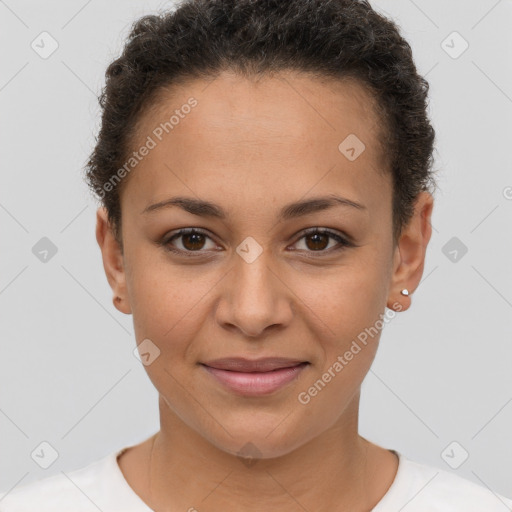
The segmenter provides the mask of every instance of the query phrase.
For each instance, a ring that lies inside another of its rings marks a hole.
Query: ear
[[[414,212],[409,222],[403,229],[395,249],[392,278],[388,299],[387,308],[403,311],[409,309],[411,302],[411,295],[419,284],[423,274],[426,250],[432,233],[431,218],[433,206],[433,196],[425,190],[418,195],[415,204]],[[405,296],[400,293],[405,287],[409,292],[409,296]],[[401,304],[401,308],[397,308],[397,303]]]
[[[124,265],[124,259],[120,245],[116,239],[108,219],[107,211],[104,207],[100,207],[97,211],[96,216],[97,221],[96,228],[96,239],[101,250],[103,263],[104,268],[108,282],[113,292],[113,301],[115,308],[126,314],[131,314],[131,309],[127,299],[126,276]]]

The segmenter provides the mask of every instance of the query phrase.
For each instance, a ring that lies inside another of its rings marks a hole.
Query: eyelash
[[[337,233],[329,230],[315,227],[309,228],[302,232],[302,236],[297,239],[296,243],[306,237],[313,234],[319,234],[328,235],[328,237],[336,240],[339,245],[329,249],[316,251],[310,250],[306,250],[307,253],[319,253],[319,256],[311,256],[315,258],[332,252],[341,250],[348,247],[355,247],[355,244]],[[173,248],[170,244],[173,240],[187,234],[200,234],[212,239],[206,232],[199,228],[184,228],[173,234],[172,236],[164,238],[161,244],[164,248],[170,252],[188,257],[195,257],[202,256],[205,251],[202,250],[192,251]],[[297,250],[300,252],[304,250]]]

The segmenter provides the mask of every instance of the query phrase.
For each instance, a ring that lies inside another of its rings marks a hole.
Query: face
[[[121,195],[123,255],[117,250],[102,213],[98,211],[98,235],[110,284],[122,299],[117,308],[133,315],[137,345],[144,341],[150,364],[144,367],[166,406],[160,413],[182,422],[215,446],[234,454],[251,442],[264,458],[283,455],[316,437],[350,424],[356,414],[360,386],[375,356],[383,320],[392,318],[385,306],[406,309],[408,299],[397,294],[402,287],[414,288],[421,275],[424,254],[412,240],[425,240],[427,227],[412,221],[409,241],[401,247],[410,256],[404,262],[392,241],[392,187],[380,149],[371,99],[356,82],[322,82],[304,75],[288,73],[253,81],[225,72],[210,83],[197,81],[169,90],[139,124],[140,146],[151,137],[155,144],[128,177]],[[248,374],[241,365],[213,371],[213,360],[241,357],[251,362],[263,358],[285,358],[278,370]],[[157,128],[178,110],[173,127],[167,132]],[[178,197],[188,200],[173,204],[168,201]]]

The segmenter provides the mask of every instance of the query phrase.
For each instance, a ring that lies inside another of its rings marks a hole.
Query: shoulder
[[[433,507],[437,507],[435,510],[455,512],[480,512],[485,510],[487,512],[512,512],[512,500],[503,496],[487,487],[481,485],[448,471],[434,468],[434,472],[424,484],[424,501],[431,512]],[[422,500],[420,497],[419,501],[421,504]],[[421,467],[418,471],[422,471]]]
[[[391,510],[395,507],[406,512],[512,512],[512,499],[503,496],[482,485],[476,483],[449,471],[424,464],[411,460],[399,454],[400,460],[399,469],[392,485],[381,502],[373,511],[377,512]]]
[[[101,484],[104,477],[108,477],[109,468],[116,453],[112,453],[91,463],[84,467],[67,472],[61,472],[24,485],[18,485],[13,489],[0,492],[0,512],[61,512],[73,510],[73,512],[98,512],[104,499]]]

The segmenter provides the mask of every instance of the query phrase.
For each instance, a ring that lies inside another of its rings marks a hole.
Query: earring
[[[402,289],[400,293],[404,296],[408,296],[409,294],[409,293],[408,289],[404,288],[405,289]]]

